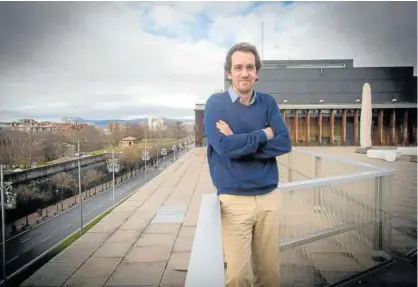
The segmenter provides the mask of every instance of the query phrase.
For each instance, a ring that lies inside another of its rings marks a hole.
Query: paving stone
[[[59,262],[76,263],[80,263],[80,265],[84,262],[97,250],[96,246],[92,247],[90,246],[86,247],[84,246],[70,245],[56,256],[52,259],[51,258],[50,262]]]
[[[105,233],[109,234],[109,235],[113,233],[119,228],[120,224],[121,223],[114,223],[110,224],[105,222],[100,222],[87,231],[87,233]]]
[[[179,231],[181,225],[177,223],[150,223],[145,230],[144,233],[173,233],[177,234]]]
[[[190,259],[191,252],[173,252],[168,263],[167,268],[177,271],[187,271]]]
[[[180,252],[189,252],[192,250],[193,244],[194,236],[183,236],[181,237],[179,236],[176,241],[174,247],[173,251]]]
[[[131,285],[135,286],[140,285],[158,286],[162,277],[165,267],[166,263],[133,263],[129,264],[121,264],[117,267],[115,271],[109,279],[105,286],[126,286]]]
[[[109,278],[110,276],[118,265],[121,262],[122,258],[94,258],[92,257],[84,263],[76,272],[71,278]]]
[[[192,226],[182,226],[180,230],[178,237],[179,235],[179,237],[190,236],[194,237],[195,231],[196,231],[196,227]]]
[[[94,233],[88,232],[84,234],[78,239],[73,243],[72,242],[71,246],[81,246],[88,247],[99,246],[103,243],[109,238],[110,234],[108,233]]]
[[[184,287],[185,285],[186,278],[187,274],[187,272],[183,271],[178,271],[170,269],[166,269],[163,275],[163,277],[160,284],[161,287]]]
[[[125,256],[131,247],[133,243],[129,242],[107,242],[102,246],[94,253],[92,257],[100,257],[104,258],[109,257],[113,257],[120,258]]]
[[[185,216],[182,214],[172,214],[168,215],[164,214],[157,214],[153,219],[151,223],[182,223],[184,219]]]
[[[151,246],[143,247],[137,246],[139,247],[133,247],[126,255],[122,263],[134,263],[147,262],[151,263],[156,262],[168,262],[172,251],[170,246]]]
[[[20,285],[23,286],[31,286],[36,287],[45,286],[59,286],[63,285],[66,280],[81,266],[77,263],[66,263],[68,262],[61,263],[53,262],[49,262],[43,266],[29,278]]]
[[[71,278],[62,286],[65,287],[100,287],[104,286],[104,285],[107,280],[107,278]]]
[[[148,233],[150,234],[143,234],[138,240],[135,244],[135,246],[173,246],[177,236],[177,234],[171,234],[173,233],[167,234],[154,234]]]
[[[107,241],[108,242],[130,242],[132,243],[136,241],[139,237],[143,231],[142,229],[128,229],[126,230],[120,229],[115,232],[115,233],[111,235]]]

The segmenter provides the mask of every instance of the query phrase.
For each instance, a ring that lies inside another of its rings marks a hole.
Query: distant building
[[[372,145],[417,145],[417,77],[413,75],[413,67],[354,67],[351,58],[341,60],[303,60],[263,61],[263,66],[259,74],[259,79],[256,84],[256,90],[271,94],[278,104],[291,136],[292,144],[297,145],[351,145],[358,146],[360,137],[360,121],[362,90],[364,83],[370,84],[372,96]],[[195,128],[196,146],[203,146],[205,141],[204,128],[204,112],[205,104],[197,104],[195,111]],[[225,77],[224,90],[229,89],[230,81]]]
[[[39,122],[35,120],[31,119],[23,119],[19,121],[2,123],[1,122],[0,129],[5,129],[14,131],[31,132],[57,132],[78,131],[91,126],[85,123],[65,123],[46,121]]]
[[[112,134],[114,132],[126,132],[128,129],[129,128],[128,125],[119,123],[120,122],[110,122],[108,123],[107,132],[108,134]]]
[[[136,145],[138,142],[137,138],[129,136],[129,137],[124,138],[120,140],[120,145],[122,148],[129,147]]]
[[[148,128],[152,131],[158,131],[163,130],[165,126],[164,125],[164,120],[162,118],[156,117],[148,117]]]

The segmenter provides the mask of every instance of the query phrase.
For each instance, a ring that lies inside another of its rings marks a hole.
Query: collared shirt
[[[237,94],[233,88],[231,87],[233,86],[229,87],[228,92],[233,103],[235,103],[235,102],[239,97],[240,99],[241,104],[242,103],[241,99]],[[255,91],[254,89],[253,92],[252,98],[249,104],[250,105],[254,103],[257,96],[256,92]]]

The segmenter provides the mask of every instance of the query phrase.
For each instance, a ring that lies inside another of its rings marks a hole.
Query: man
[[[227,264],[226,287],[264,286],[279,287],[278,264],[279,238],[278,233],[279,229],[278,216],[279,198],[276,190],[279,178],[276,157],[291,152],[291,144],[288,130],[285,125],[274,98],[270,95],[253,91],[261,66],[260,58],[255,47],[245,42],[233,46],[226,55],[225,72],[232,85],[227,92],[211,95],[206,104],[204,122],[208,145],[207,155],[212,180],[217,190],[221,204],[224,251]]]

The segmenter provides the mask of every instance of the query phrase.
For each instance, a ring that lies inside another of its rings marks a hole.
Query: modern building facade
[[[353,67],[353,60],[303,60],[281,61],[264,61],[259,80],[256,85],[256,90],[268,93],[274,96],[291,135],[293,145],[360,145],[360,123],[361,105],[363,85],[367,83],[371,86],[373,115],[372,120],[372,145],[417,145],[417,79],[414,75],[413,67]],[[205,139],[203,121],[205,104],[197,104],[195,110],[196,146],[205,145]],[[228,89],[230,82],[225,78],[224,90]]]

